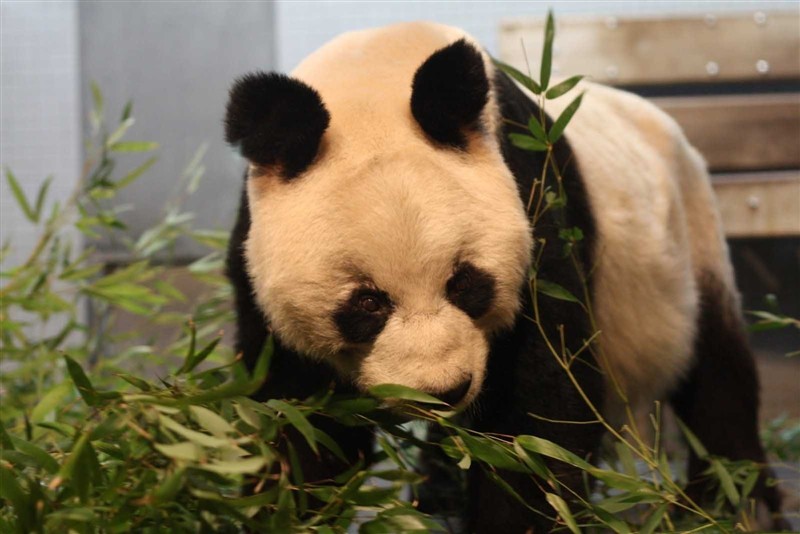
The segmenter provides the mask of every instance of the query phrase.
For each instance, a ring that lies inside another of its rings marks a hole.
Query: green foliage
[[[800,329],[800,319],[782,314],[775,294],[768,294],[765,299],[765,304],[766,310],[750,311],[747,313],[756,320],[748,326],[751,332],[759,332],[790,328]],[[800,349],[786,354],[787,357],[795,357],[800,356]]]
[[[480,468],[506,492],[528,505],[501,476],[507,470],[527,475],[545,491],[551,515],[563,531],[661,532],[748,527],[749,495],[755,482],[756,466],[712,458],[709,475],[720,482],[716,507],[705,511],[687,497],[662,448],[659,410],[651,421],[656,438],[648,441],[634,425],[611,429],[596,410],[597,420],[564,424],[604,423],[612,434],[614,451],[604,469],[540,437],[485,435],[460,427],[448,405],[424,393],[390,383],[371,389],[372,397],[349,398],[322,391],[307,399],[287,399],[258,403],[248,398],[267,375],[273,346],[268,342],[252,374],[243,369],[220,332],[232,322],[230,289],[220,272],[226,234],[191,228],[192,215],[182,210],[183,200],[196,189],[203,170],[201,149],[184,171],[175,199],[167,203],[163,220],[134,241],[125,241],[116,195],[153,168],[156,157],[132,162],[133,170],[117,177],[117,158],[135,158],[156,148],[155,143],[124,140],[134,123],[130,102],[111,133],[106,132],[102,92],[92,84],[94,107],[89,117],[95,134],[88,146],[87,172],[71,197],[62,203],[48,201],[48,179],[30,202],[12,172],[6,168],[7,182],[24,215],[40,228],[40,237],[20,266],[3,266],[0,311],[3,371],[0,380],[0,532],[238,532],[242,531],[342,533],[355,526],[363,533],[442,531],[442,521],[422,514],[402,495],[410,487],[413,496],[424,478],[416,472],[420,450],[444,452],[456,480],[464,469]],[[322,417],[349,426],[378,424],[379,463],[372,467],[358,464],[331,480],[310,480],[301,471],[288,431],[298,434],[314,452],[345,458],[337,443],[312,423]],[[557,210],[566,205],[552,148],[581,102],[579,95],[549,129],[543,116],[532,119],[515,143],[547,154],[545,173],[536,188],[540,203],[528,206],[534,221],[546,210]],[[194,304],[172,281],[165,263],[177,238],[192,238],[210,248],[210,254],[184,268],[205,290]],[[509,67],[501,67],[543,100],[568,94],[579,78],[548,87],[554,24],[549,16],[540,83]],[[78,234],[124,241],[134,261],[114,269],[90,246],[79,248],[74,237]],[[575,303],[576,313],[591,312],[586,295],[573,295],[554,282],[538,279],[531,270],[532,297],[538,314],[538,294]],[[799,457],[794,427],[783,424],[768,430],[768,444],[787,461]],[[553,474],[566,465],[580,469],[595,486],[591,500],[574,494]],[[439,425],[446,435],[441,442],[426,442],[396,415],[400,412]],[[584,236],[578,227],[561,229],[565,257],[572,257]],[[566,374],[579,353],[565,354],[541,332]],[[164,325],[182,328],[182,334],[167,342],[152,337],[151,329]],[[125,313],[144,321],[127,331],[116,320]],[[702,457],[708,454],[687,430],[687,440]],[[592,337],[581,350],[591,350]]]

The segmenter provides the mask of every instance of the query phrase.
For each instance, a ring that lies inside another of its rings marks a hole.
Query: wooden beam
[[[776,237],[800,235],[800,171],[787,171],[785,172],[745,174],[733,175],[717,175],[712,178],[725,233],[729,237]]]
[[[739,171],[800,168],[800,93],[702,97],[656,98],[651,100],[673,116],[682,127],[691,143],[699,149],[713,171]]]
[[[794,10],[782,12],[759,11],[722,15],[703,15],[680,17],[559,17],[557,21],[553,63],[554,73],[563,77],[581,74],[601,82],[617,85],[710,82],[762,79],[800,79],[800,14]],[[526,54],[533,72],[538,72],[544,31],[544,19],[517,19],[500,24],[500,59],[527,73]]]

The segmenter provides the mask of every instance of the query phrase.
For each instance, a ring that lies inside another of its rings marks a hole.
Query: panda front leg
[[[766,455],[760,442],[758,428],[759,388],[757,372],[753,355],[748,345],[744,325],[735,294],[714,276],[708,275],[700,281],[701,303],[693,364],[689,372],[672,394],[670,401],[677,415],[699,439],[710,455],[726,457],[731,460],[750,460],[764,465],[757,483],[751,494],[762,510],[765,506],[770,516],[766,522],[768,528],[778,530],[787,529],[788,525],[780,515],[781,499],[777,487],[766,484],[772,473],[766,465]],[[708,493],[714,488],[710,478],[702,476],[709,464],[690,451],[688,471],[688,496],[700,504],[714,497]]]
[[[599,408],[603,397],[603,377],[592,363],[576,359],[569,370],[583,391],[577,389],[555,355],[544,346],[538,330],[526,318],[519,318],[513,334],[493,343],[485,388],[477,403],[473,429],[480,431],[514,436],[525,434],[547,439],[580,456],[592,461],[605,429],[599,424],[591,424],[596,418],[586,401],[587,398]],[[497,473],[524,500],[524,505],[489,477],[483,466],[473,464],[468,477],[469,501],[467,520],[471,532],[483,533],[550,532],[554,527],[555,512],[546,499],[545,491],[553,493],[560,491],[566,501],[573,501],[573,494],[586,497],[586,492],[581,471],[563,463],[549,462],[548,466],[559,481],[559,491],[549,487],[546,482],[524,473],[501,471]],[[567,324],[567,331],[583,331],[585,325]],[[565,322],[575,322],[579,316],[575,314]],[[567,317],[557,312],[552,315],[563,318]]]

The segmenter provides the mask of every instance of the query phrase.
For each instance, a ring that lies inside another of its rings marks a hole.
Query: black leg
[[[712,276],[706,276],[701,282],[701,305],[693,366],[688,374],[672,395],[671,402],[677,415],[699,439],[711,455],[723,456],[733,460],[749,460],[766,464],[766,456],[759,439],[758,426],[759,391],[757,371],[752,353],[749,347],[737,300],[725,286]],[[776,519],[773,527],[784,526],[779,516],[781,501],[777,488],[765,485],[771,471],[765,467],[751,496],[766,505]],[[699,475],[708,465],[691,452],[688,471],[689,482],[689,496],[702,502],[708,498],[709,486]]]

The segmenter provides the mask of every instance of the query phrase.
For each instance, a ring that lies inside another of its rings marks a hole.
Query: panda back
[[[606,370],[626,391],[631,400],[646,402],[665,393],[686,370],[692,355],[699,304],[699,280],[709,273],[732,289],[733,285],[725,244],[705,163],[672,119],[650,102],[626,92],[592,83],[582,83],[578,89],[585,92],[581,107],[568,126],[566,132],[593,208],[597,231],[594,274],[594,313],[601,333],[599,342]],[[548,103],[546,111],[556,117],[569,102],[568,97]],[[614,387],[609,387],[609,396],[615,398]],[[613,411],[614,399],[609,398]]]

